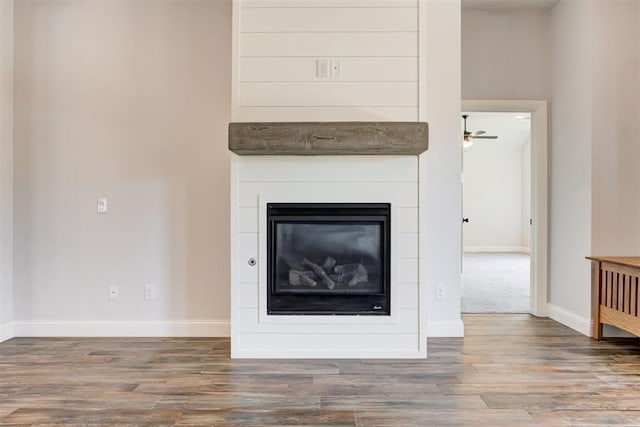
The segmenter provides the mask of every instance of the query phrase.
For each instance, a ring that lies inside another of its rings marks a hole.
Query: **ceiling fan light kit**
[[[489,135],[483,135],[487,132],[481,130],[474,132],[469,132],[467,129],[467,121],[468,115],[463,113],[462,117],[464,120],[463,144],[463,148],[468,148],[472,146],[474,139],[497,139],[497,136]]]

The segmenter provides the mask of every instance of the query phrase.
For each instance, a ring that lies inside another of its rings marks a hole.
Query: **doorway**
[[[482,135],[465,141],[463,147],[464,184],[463,189],[463,276],[462,313],[528,313],[530,309],[530,266],[531,134],[531,112],[465,112],[466,126],[471,133],[480,130],[487,131]]]
[[[472,100],[464,100],[462,109],[471,116],[483,113],[495,113],[510,114],[515,120],[528,121],[529,137],[522,147],[523,158],[519,168],[521,174],[523,168],[530,167],[530,180],[528,185],[520,180],[522,187],[529,190],[529,195],[525,191],[522,197],[519,220],[522,232],[520,243],[508,244],[503,240],[493,246],[486,242],[475,247],[472,239],[463,244],[467,250],[466,263],[463,259],[463,271],[474,267],[474,262],[481,269],[497,274],[499,277],[512,276],[511,283],[521,279],[529,289],[528,296],[528,311],[526,301],[515,308],[516,297],[509,298],[504,292],[497,292],[497,299],[505,302],[502,307],[484,308],[485,311],[511,312],[524,310],[538,316],[547,316],[548,214],[548,177],[547,106],[546,101]],[[481,130],[487,131],[487,136],[494,133],[489,124],[480,123],[481,128],[476,128],[476,124],[469,120],[468,125],[470,131]],[[471,310],[464,298],[473,292],[465,286],[465,276],[463,273],[463,312]],[[471,185],[468,168],[472,165],[463,166],[464,174],[463,195],[467,185]],[[488,214],[499,217],[509,209],[494,206],[493,212],[490,208]],[[492,166],[480,170],[489,176],[498,166]],[[511,270],[504,273],[496,273],[501,268],[498,264],[508,265]],[[499,139],[494,141],[488,140],[478,140],[478,146],[486,141],[497,143]],[[481,202],[488,203],[488,197],[480,196]],[[469,223],[463,223],[466,228],[474,219],[469,214]],[[479,258],[490,258],[493,253],[493,261],[485,261]],[[463,229],[463,236],[472,230]],[[516,257],[510,255],[520,255],[520,259],[507,259]],[[476,222],[482,218],[476,213]],[[502,129],[495,128],[496,133]],[[474,254],[476,259],[470,258]],[[527,207],[527,199],[530,203]]]

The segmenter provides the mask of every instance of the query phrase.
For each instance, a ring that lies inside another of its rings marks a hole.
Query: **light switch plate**
[[[316,77],[323,78],[329,77],[328,76],[329,61],[325,59],[317,59],[316,62]]]
[[[108,212],[108,203],[107,198],[98,198],[97,201],[97,213],[104,214]]]
[[[330,77],[334,78],[342,76],[341,75],[341,61],[339,60],[331,60],[330,63]]]

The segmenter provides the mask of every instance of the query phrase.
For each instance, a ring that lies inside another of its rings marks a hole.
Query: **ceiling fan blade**
[[[477,139],[496,139],[499,137],[497,136],[485,135],[487,136],[475,136],[472,138]]]
[[[472,137],[476,137],[480,135],[482,135],[486,133],[485,131],[479,130],[481,131],[472,132],[471,135]]]

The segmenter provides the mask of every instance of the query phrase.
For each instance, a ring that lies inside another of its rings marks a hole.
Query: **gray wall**
[[[226,129],[230,117],[231,1],[101,2],[36,0],[15,3],[15,38],[15,213],[15,317],[17,321],[44,320],[100,321],[225,320],[229,318],[229,168]],[[109,198],[109,214],[96,215],[96,197]],[[156,284],[156,301],[144,301],[144,284]],[[119,284],[120,300],[108,300],[109,284]]]
[[[13,6],[13,0],[0,1],[0,341],[12,333],[8,330],[10,323],[13,319]]]
[[[496,11],[462,10],[462,99],[529,99],[540,100],[550,98],[550,20],[549,11]]]

